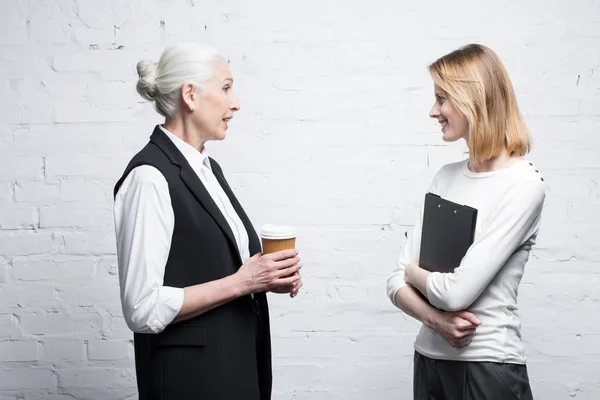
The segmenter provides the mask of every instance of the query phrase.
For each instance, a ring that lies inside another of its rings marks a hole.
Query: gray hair
[[[187,83],[193,83],[201,93],[207,81],[211,79],[217,66],[222,62],[227,62],[216,50],[206,45],[192,44],[178,44],[169,46],[164,50],[158,62],[146,61],[140,61],[137,65],[137,70],[139,77],[136,88],[138,93],[145,99],[154,102],[157,112],[166,117],[172,117],[177,110],[181,87]]]

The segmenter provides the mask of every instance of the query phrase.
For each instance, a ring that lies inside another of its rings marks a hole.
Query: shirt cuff
[[[155,333],[160,333],[172,322],[179,313],[183,305],[184,299],[184,290],[185,289],[165,286],[161,286],[158,291],[158,296],[156,304],[148,320],[147,326]]]
[[[433,272],[428,275],[426,282],[427,297],[431,305],[437,308],[441,309],[445,309],[445,304],[442,304],[437,295],[436,291],[434,287],[434,281],[437,277],[441,277],[443,275],[439,272]]]
[[[404,287],[408,286],[404,279],[404,275],[400,276],[396,276],[388,279],[388,283],[387,285],[388,291],[388,295],[393,305],[397,307],[399,306],[396,302],[396,295],[399,290]]]

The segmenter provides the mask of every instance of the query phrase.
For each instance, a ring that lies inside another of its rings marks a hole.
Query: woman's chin
[[[450,143],[455,142],[460,139],[460,137],[455,135],[453,135],[450,133],[444,133],[442,137],[442,140],[445,142]]]
[[[227,135],[227,134],[225,130],[221,130],[217,132],[216,132],[213,137],[213,140],[217,141],[221,141],[225,139]]]

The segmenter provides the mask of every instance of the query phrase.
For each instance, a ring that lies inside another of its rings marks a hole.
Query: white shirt
[[[132,331],[142,333],[159,333],[174,320],[183,305],[184,295],[183,289],[163,285],[165,269],[170,249],[175,220],[167,181],[159,170],[152,166],[143,165],[133,169],[128,175],[116,195],[114,209],[118,264],[122,307],[125,320]],[[249,239],[243,224],[213,173],[206,151],[200,152],[161,126],[163,131],[181,152],[201,181],[225,218],[233,233],[243,263],[249,258]]]
[[[429,190],[448,200],[476,208],[478,212],[474,242],[461,262],[460,266],[452,273],[431,273],[427,280],[426,288],[430,303],[437,308],[448,311],[467,310],[475,314],[482,323],[478,328],[470,344],[461,348],[453,348],[435,331],[430,329],[423,324],[415,342],[415,350],[429,358],[465,361],[485,361],[524,364],[526,360],[520,333],[520,322],[517,303],[517,292],[531,248],[535,243],[540,223],[541,213],[545,197],[545,185],[540,174],[529,161],[523,160],[506,169],[483,173],[470,172],[465,161],[446,165],[438,172]],[[405,266],[410,262],[418,262],[421,237],[422,215],[408,238],[398,263],[389,277],[387,285],[388,294],[394,305],[396,292],[406,285],[404,278]]]

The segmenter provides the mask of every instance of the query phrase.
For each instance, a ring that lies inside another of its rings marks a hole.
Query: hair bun
[[[147,100],[152,101],[156,100],[158,94],[158,90],[156,82],[157,74],[157,63],[150,61],[141,61],[137,63],[137,71],[139,78],[136,88],[138,93]]]

